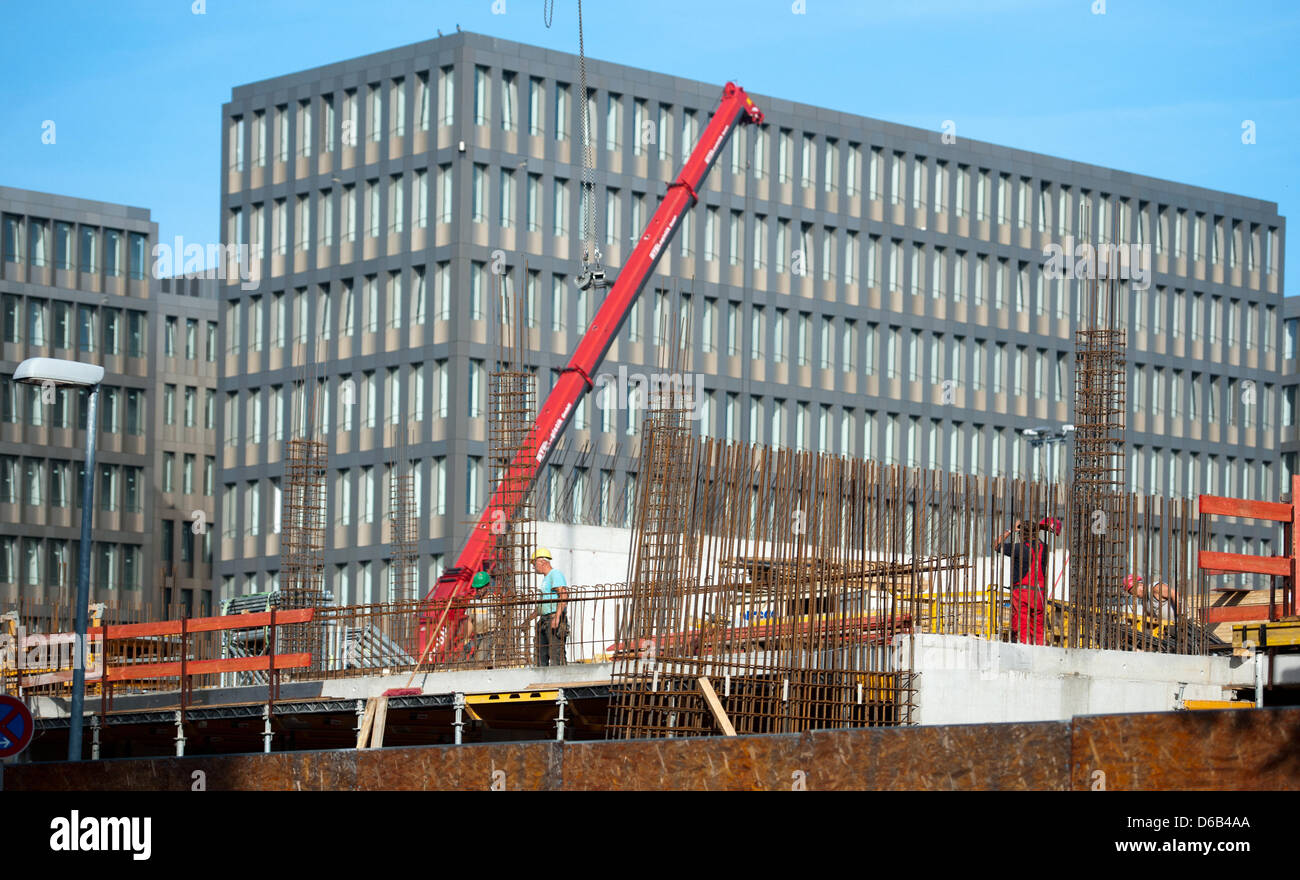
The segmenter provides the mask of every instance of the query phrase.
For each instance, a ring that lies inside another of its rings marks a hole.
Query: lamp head
[[[40,385],[50,382],[58,386],[92,387],[101,383],[105,372],[102,366],[61,359],[37,357],[27,359],[20,363],[12,376],[15,381],[27,384]]]

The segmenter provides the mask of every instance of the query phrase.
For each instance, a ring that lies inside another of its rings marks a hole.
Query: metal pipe
[[[82,745],[86,658],[88,651],[87,636],[89,624],[89,586],[95,468],[98,385],[91,387],[88,394],[84,474],[82,500],[82,515],[78,571],[77,597],[75,612],[75,650],[68,747],[68,761],[79,761],[82,757]]]
[[[454,740],[455,744],[462,744],[464,723],[463,716],[466,703],[464,693],[458,692],[454,694],[454,709],[455,713],[453,725],[454,729]]]
[[[557,690],[558,719],[557,720],[557,741],[563,742],[565,738],[565,708],[567,701],[563,687]]]
[[[1265,676],[1265,652],[1256,648],[1254,655],[1255,699],[1255,708],[1263,708],[1264,704]]]
[[[184,732],[182,716],[182,712],[178,710],[174,713],[176,730],[175,743],[175,753],[177,757],[183,757],[184,755],[186,738]]]

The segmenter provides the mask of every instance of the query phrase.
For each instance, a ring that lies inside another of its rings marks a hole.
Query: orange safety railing
[[[1300,533],[1297,529],[1300,518],[1297,500],[1300,495],[1300,474],[1292,477],[1291,502],[1271,502],[1206,495],[1199,495],[1199,512],[1201,517],[1222,516],[1278,522],[1283,526],[1285,555],[1265,556],[1202,550],[1198,553],[1198,567],[1209,576],[1239,573],[1268,575],[1271,579],[1268,606],[1228,606],[1211,615],[1207,608],[1207,622],[1219,623],[1261,619],[1266,611],[1268,620],[1273,621],[1296,614],[1295,584],[1300,570]]]
[[[87,685],[108,697],[113,684],[127,682],[153,682],[132,689],[144,690],[179,689],[186,695],[193,687],[195,678],[240,672],[265,672],[273,689],[282,670],[310,668],[313,656],[307,652],[275,653],[275,634],[281,626],[310,623],[317,609],[307,608],[246,614],[94,626],[89,629],[84,654]],[[5,664],[7,687],[38,694],[59,694],[72,684],[77,652],[75,632],[32,633],[17,632],[14,657]],[[262,656],[222,657],[221,643],[207,634],[258,629],[269,634],[268,649]]]

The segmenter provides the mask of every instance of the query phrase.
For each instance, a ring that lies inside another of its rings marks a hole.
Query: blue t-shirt
[[[557,587],[568,587],[566,577],[557,569],[553,568],[544,578],[541,589],[542,601],[539,606],[539,610],[542,615],[552,614],[556,611],[558,598]]]

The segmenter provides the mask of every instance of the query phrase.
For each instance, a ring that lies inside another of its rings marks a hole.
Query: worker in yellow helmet
[[[537,627],[538,666],[565,665],[565,644],[569,631],[565,611],[569,597],[566,578],[563,573],[553,566],[552,554],[548,549],[540,547],[533,553],[532,562],[535,571],[543,577],[541,600],[536,611],[540,617]]]

